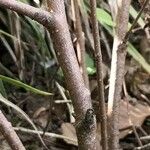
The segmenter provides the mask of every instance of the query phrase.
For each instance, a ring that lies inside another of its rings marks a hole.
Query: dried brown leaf
[[[63,123],[61,126],[62,131],[62,135],[69,137],[71,139],[75,139],[73,140],[77,141],[76,131],[75,130],[74,126],[70,123]],[[79,144],[77,142],[73,142],[72,140],[68,140],[64,139],[65,142],[69,144],[71,144],[76,146]]]
[[[137,126],[141,126],[144,121],[146,117],[150,116],[150,107],[147,105],[143,103],[141,103],[137,101],[137,103],[133,105],[129,103],[126,101],[121,101],[120,110],[119,127],[120,130],[125,129],[132,125]],[[132,131],[131,129],[126,129],[128,130],[125,130],[121,132],[120,133],[120,138],[121,138],[125,137],[128,133]]]

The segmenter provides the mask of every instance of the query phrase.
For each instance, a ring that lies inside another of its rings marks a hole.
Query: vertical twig
[[[89,83],[88,76],[86,68],[85,57],[85,42],[84,35],[82,31],[82,28],[80,14],[79,9],[78,0],[73,0],[74,4],[75,16],[75,24],[77,37],[77,41],[79,45],[80,56],[79,56],[80,58],[79,63],[81,67],[82,74],[86,87],[89,88]],[[78,49],[78,46],[77,47]]]
[[[9,123],[3,114],[1,110],[0,112],[0,131],[3,135],[12,149],[13,150],[25,150],[25,148],[17,135],[12,126],[10,122]]]
[[[97,73],[98,90],[99,102],[99,115],[101,123],[101,132],[102,146],[103,150],[107,150],[107,121],[105,105],[104,90],[103,77],[102,73],[103,75],[102,68],[102,57],[100,43],[100,38],[99,33],[98,24],[96,16],[96,0],[90,0],[91,8],[91,13],[93,29],[94,44],[95,50],[96,65]]]
[[[108,119],[109,125],[108,123],[109,137],[109,149],[111,150],[115,150],[119,148],[119,138],[118,123],[119,113],[120,95],[122,87],[122,84],[124,76],[125,59],[126,55],[127,42],[132,31],[140,16],[144,10],[149,1],[150,0],[145,0],[145,1],[139,13],[128,32],[127,33],[127,28],[129,15],[129,11],[131,0],[123,1],[124,0],[118,1],[120,0],[112,1],[114,0],[109,0],[109,5],[110,5],[114,21],[116,22],[116,26],[114,38],[113,49],[112,59],[111,66],[110,85],[109,87],[108,106]]]
[[[120,95],[122,87],[122,83],[124,78],[124,71],[126,52],[126,44],[122,44],[123,42],[123,40],[127,31],[128,21],[129,15],[129,11],[131,0],[114,0],[116,1],[109,0],[109,4],[111,4],[111,8],[114,21],[115,23],[116,21],[116,26],[114,36],[113,49],[112,53],[111,70],[109,87],[108,106],[108,129],[109,137],[108,135],[109,143],[109,150],[118,150],[119,148],[119,131],[118,127],[119,119],[119,115]]]
[[[87,42],[89,42],[89,46],[90,45],[93,50],[94,48],[94,43],[91,31],[90,24],[89,25],[88,15],[85,4],[84,5],[84,0],[81,0],[80,10],[83,22],[83,28],[86,38]]]
[[[142,141],[141,141],[136,129],[137,128],[133,125],[132,124],[132,128],[136,139],[139,145],[139,146],[143,146]]]

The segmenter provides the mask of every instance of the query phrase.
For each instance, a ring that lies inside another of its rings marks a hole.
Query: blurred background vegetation
[[[58,63],[50,35],[44,27],[36,22],[25,16],[20,15],[14,12],[0,8],[0,87],[0,91],[4,97],[8,98],[8,99],[27,113],[42,130],[47,126],[47,130],[53,132],[60,133],[60,127],[63,122],[70,122],[70,118],[68,116],[68,110],[72,105],[69,106],[65,103],[61,104],[56,102],[56,100],[61,100],[64,94],[66,98],[69,102],[69,95],[66,89],[63,73]],[[128,52],[126,62],[126,66],[125,85],[129,96],[137,100],[141,100],[146,101],[148,106],[150,103],[150,37],[149,29],[147,26],[147,22],[144,13],[139,20],[130,38],[128,45]],[[99,22],[100,28],[101,45],[102,49],[104,70],[103,70],[105,86],[106,100],[107,100],[108,85],[113,39],[113,29],[116,25],[112,20],[109,7],[106,1],[97,0],[98,5],[97,10],[97,18]],[[92,98],[95,104],[97,98],[96,87],[96,73],[95,64],[93,56],[93,41],[91,29],[91,24],[89,4],[87,0],[79,1],[80,14],[85,41],[85,45],[86,51],[85,55],[88,74],[89,75],[91,94],[92,92]],[[76,32],[74,28],[74,24],[73,3],[69,0],[65,0],[65,4],[67,17],[72,40],[75,47],[77,41]],[[129,27],[130,27],[137,15],[141,7],[137,1],[133,1],[130,10],[130,18]],[[42,9],[46,9],[46,5],[44,2],[36,0],[20,0],[24,2],[36,7],[41,7]],[[16,126],[22,125],[26,128],[27,123],[23,121],[15,115],[11,122]],[[25,137],[21,139],[27,143],[26,147],[30,149],[37,149],[37,145],[33,144],[31,138],[28,139]],[[8,117],[11,118],[15,112],[4,105],[0,105],[1,109],[3,109]],[[60,142],[56,144],[53,140],[49,143],[59,147],[69,148],[68,145]],[[41,96],[38,94],[47,95],[51,96]],[[60,91],[58,84],[62,86]],[[148,116],[147,114],[143,120]],[[138,143],[133,143],[133,145]],[[61,92],[62,89],[63,95]]]

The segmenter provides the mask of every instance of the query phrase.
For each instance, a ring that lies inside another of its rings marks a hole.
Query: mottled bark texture
[[[82,24],[80,16],[79,5],[78,6],[79,1],[78,0],[74,0],[74,4],[75,18],[75,27],[77,39],[77,42],[79,46],[75,46],[77,47],[77,51],[81,51],[79,53],[79,63],[81,70],[84,81],[87,88],[89,89],[89,81],[86,67],[85,56],[85,39],[84,35],[82,31]]]
[[[111,9],[112,14],[114,21],[116,24],[114,31],[114,37],[113,48],[111,66],[111,70],[109,87],[108,106],[108,132],[109,146],[109,150],[118,150],[119,148],[119,125],[118,127],[119,121],[119,108],[121,97],[122,85],[124,77],[125,59],[127,51],[126,50],[127,48],[126,43],[123,42],[125,36],[127,32],[128,27],[129,11],[131,0],[113,0],[115,1],[109,0],[109,2]]]
[[[1,110],[0,112],[0,131],[3,136],[4,136],[12,150],[25,150],[25,148],[17,135],[12,126],[10,122],[9,123],[3,114]]]
[[[96,64],[97,76],[98,90],[99,106],[99,110],[98,117],[100,121],[101,125],[101,142],[102,148],[103,150],[107,150],[108,146],[107,131],[107,120],[105,104],[104,90],[103,77],[103,70],[102,65],[103,67],[102,57],[100,41],[99,31],[98,22],[96,16],[96,0],[90,0],[91,8],[91,14],[93,34],[94,42],[95,56]]]
[[[66,79],[67,86],[71,96],[73,103],[76,115],[76,120],[79,124],[81,122],[84,117],[86,113],[86,111],[92,107],[91,102],[91,98],[89,89],[86,86],[83,79],[77,60],[73,46],[68,28],[68,24],[67,24],[65,11],[63,2],[64,1],[60,0],[55,1],[49,0],[49,11],[54,13],[55,23],[48,28],[49,31],[51,35],[59,63],[61,65],[64,75]],[[87,131],[89,132],[86,132],[82,130],[77,130],[80,128],[76,128],[79,145],[79,149],[83,150],[86,149],[90,149],[94,150],[96,147],[96,122],[94,122],[93,128],[89,128],[92,129]]]

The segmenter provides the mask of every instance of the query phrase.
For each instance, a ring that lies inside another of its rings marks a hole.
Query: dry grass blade
[[[44,136],[50,137],[53,138],[61,139],[71,141],[73,143],[75,143],[73,144],[77,146],[78,144],[77,143],[77,139],[74,139],[63,135],[55,134],[56,133],[45,132]],[[21,127],[14,127],[15,132],[16,131],[19,131],[31,134],[38,134],[38,132],[41,136],[43,133],[43,131],[38,131],[25,128]]]
[[[19,15],[18,17],[17,13],[8,11],[9,19],[10,27],[10,31],[12,35],[18,39],[17,41],[15,40],[11,41],[13,42],[13,45],[15,53],[17,59],[17,63],[19,78],[22,80],[24,80],[24,71],[25,67],[24,60],[24,52],[21,45],[21,25]]]
[[[35,125],[28,115],[21,109],[16,105],[9,101],[0,94],[0,102],[1,102],[10,107],[17,111],[19,113],[28,121],[35,131],[38,131],[37,127]],[[44,142],[40,134],[37,132],[37,134],[41,142],[46,149],[47,149],[47,147]]]

